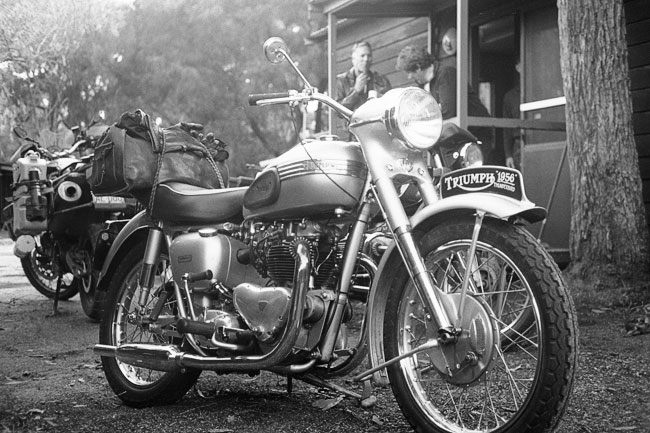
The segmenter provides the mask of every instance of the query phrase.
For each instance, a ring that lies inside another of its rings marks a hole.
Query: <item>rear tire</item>
[[[481,230],[475,260],[469,261],[467,255],[475,220],[467,218],[443,224],[422,235],[420,246],[425,263],[435,283],[458,308],[460,283],[465,268],[472,269],[464,311],[469,318],[460,323],[464,331],[458,338],[458,342],[422,351],[388,367],[391,387],[404,415],[416,431],[446,433],[460,431],[474,431],[508,433],[551,431],[557,424],[567,405],[573,382],[577,358],[577,328],[574,308],[559,270],[549,255],[530,234],[522,228],[499,220],[485,219]],[[384,335],[385,359],[391,359],[436,338],[437,329],[403,266],[395,274],[386,308]],[[485,278],[491,271],[497,278]]]
[[[105,306],[100,325],[100,344],[117,346],[127,343],[140,343],[181,344],[181,338],[164,337],[158,334],[150,333],[147,328],[139,324],[140,314],[136,311],[140,292],[138,280],[143,260],[145,245],[140,243],[129,251],[120,263],[110,281],[106,295]],[[182,398],[198,379],[201,370],[189,368],[172,372],[162,372],[125,364],[112,357],[102,357],[102,363],[105,374],[110,386],[118,397],[128,406],[137,407],[171,404]],[[170,279],[171,271],[168,267],[168,256],[163,253],[159,258],[154,285],[149,296],[149,301],[146,308],[150,311],[159,295],[163,295],[165,283]],[[162,314],[175,315],[175,298],[167,301]]]
[[[100,321],[105,297],[105,292],[96,290],[96,279],[94,275],[89,275],[87,278],[74,280],[79,282],[79,294],[82,308],[87,317],[94,321]]]

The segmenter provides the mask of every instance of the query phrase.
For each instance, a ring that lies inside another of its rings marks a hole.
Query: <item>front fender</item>
[[[482,211],[488,216],[492,216],[499,219],[521,218],[529,223],[534,223],[543,220],[547,214],[545,209],[536,205],[527,199],[517,200],[501,195],[477,192],[457,195],[442,199],[419,210],[410,218],[411,225],[414,229],[424,221],[432,219],[439,223],[451,213],[460,213],[464,214]]]
[[[509,220],[517,218],[533,223],[542,220],[546,217],[546,210],[525,199],[521,201],[490,193],[467,193],[442,199],[417,211],[410,219],[413,231],[426,231],[430,230],[444,221],[464,215],[472,215],[479,211],[485,212],[490,217]],[[376,366],[386,361],[383,354],[383,328],[385,320],[385,313],[388,295],[392,287],[390,275],[397,267],[402,265],[402,257],[393,241],[383,255],[378,267],[376,276],[373,280],[368,300],[368,318],[369,352],[372,366]],[[375,382],[382,385],[388,384],[388,376],[384,368],[373,376]]]
[[[120,231],[113,242],[107,254],[98,278],[96,289],[101,291],[105,291],[109,280],[117,265],[115,258],[121,256],[143,235],[146,240],[147,229],[151,226],[152,221],[146,211],[141,211],[132,218]]]

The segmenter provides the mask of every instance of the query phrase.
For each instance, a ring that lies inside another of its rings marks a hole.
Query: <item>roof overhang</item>
[[[310,0],[310,4],[319,9],[325,14],[334,14],[339,18],[395,17],[422,17],[429,16],[432,12],[452,6],[456,4],[456,0]]]

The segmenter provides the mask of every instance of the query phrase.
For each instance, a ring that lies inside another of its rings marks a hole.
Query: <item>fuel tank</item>
[[[304,141],[275,159],[263,169],[250,186],[245,195],[243,212],[245,217],[266,220],[285,218],[320,217],[325,218],[335,214],[336,209],[351,210],[356,207],[362,195],[367,173],[367,167],[359,143],[340,141],[330,135],[319,139]]]

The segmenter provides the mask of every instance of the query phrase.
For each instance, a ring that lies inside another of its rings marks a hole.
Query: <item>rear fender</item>
[[[531,223],[543,220],[546,216],[546,210],[525,199],[521,201],[494,194],[484,193],[468,193],[442,199],[421,209],[412,216],[410,220],[413,231],[424,233],[434,228],[445,221],[468,215],[473,215],[480,211],[485,212],[487,217],[508,220],[513,222],[522,220]],[[376,366],[386,361],[383,354],[383,330],[387,301],[389,293],[392,288],[392,278],[396,269],[403,265],[402,258],[393,241],[382,257],[378,267],[376,276],[373,280],[368,300],[368,319],[369,350],[372,366]],[[373,378],[377,383],[384,385],[388,384],[388,377],[385,369],[381,369]]]
[[[123,257],[132,247],[138,240],[147,238],[148,230],[152,225],[152,221],[146,211],[142,211],[131,219],[120,231],[113,242],[104,260],[97,284],[97,290],[106,291],[110,277],[113,273],[119,261],[115,257]]]

